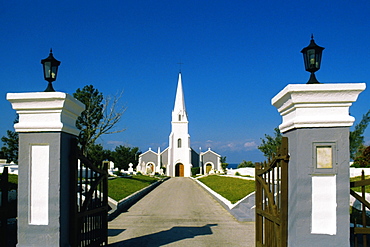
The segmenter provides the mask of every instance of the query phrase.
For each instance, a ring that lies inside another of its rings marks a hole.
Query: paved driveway
[[[238,222],[223,208],[190,178],[171,178],[163,183],[130,208],[128,212],[123,213],[109,223],[109,246],[191,246],[195,247],[206,246],[254,246],[254,222]]]

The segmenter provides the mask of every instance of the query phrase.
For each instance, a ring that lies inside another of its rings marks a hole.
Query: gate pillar
[[[14,125],[15,131],[19,133],[19,165],[18,200],[18,246],[70,246],[69,242],[70,190],[70,151],[79,132],[75,125],[76,119],[84,109],[84,105],[69,95],[61,92],[38,92],[34,93],[7,93],[7,99],[19,115],[19,122]]]
[[[349,246],[350,233],[349,214],[349,130],[355,119],[349,115],[349,107],[356,101],[358,96],[366,87],[365,83],[345,84],[292,84],[288,85],[272,99],[272,103],[278,110],[282,117],[282,122],[279,127],[284,136],[289,137],[289,150],[290,156],[288,186],[288,246]]]

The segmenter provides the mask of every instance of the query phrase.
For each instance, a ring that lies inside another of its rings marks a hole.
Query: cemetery
[[[82,116],[86,115],[86,105],[69,94],[55,91],[52,84],[55,80],[60,62],[53,57],[52,50],[46,59],[41,60],[48,85],[45,92],[8,93],[6,97],[20,118],[13,126],[19,136],[18,165],[0,159],[1,187],[0,216],[2,245],[33,246],[102,246],[112,244],[125,244],[134,245],[149,241],[153,246],[182,241],[202,241],[240,246],[246,242],[240,238],[227,238],[228,230],[239,236],[248,231],[248,245],[265,246],[347,246],[360,243],[366,246],[367,235],[370,231],[368,225],[370,191],[365,188],[370,182],[366,174],[370,174],[370,168],[350,168],[350,131],[355,119],[349,115],[349,108],[366,87],[366,83],[337,83],[323,84],[318,82],[314,73],[320,68],[321,54],[324,48],[316,45],[312,36],[310,45],[302,50],[306,68],[311,74],[308,84],[289,84],[271,99],[271,103],[277,110],[282,120],[279,126],[282,136],[275,154],[263,163],[256,163],[254,168],[222,169],[221,155],[210,149],[197,152],[190,145],[189,123],[182,82],[182,73],[178,74],[176,95],[171,117],[171,130],[168,140],[168,148],[156,152],[151,149],[138,155],[137,163],[130,162],[125,170],[106,157],[95,162],[92,158],[87,129],[80,129]],[[18,187],[14,190],[14,183],[7,180],[16,175]],[[142,231],[140,237],[133,234],[138,231]]]

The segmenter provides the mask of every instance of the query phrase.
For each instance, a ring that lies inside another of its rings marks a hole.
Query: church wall
[[[161,155],[161,165],[159,166],[163,167],[167,167],[168,163],[168,149],[166,149]]]
[[[192,149],[191,150],[191,163],[193,167],[198,167],[200,166],[199,161],[199,154],[197,153]]]

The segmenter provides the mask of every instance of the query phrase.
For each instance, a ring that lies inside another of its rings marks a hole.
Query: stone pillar
[[[35,93],[7,93],[7,99],[19,115],[19,123],[14,125],[15,131],[19,133],[19,168],[18,201],[18,246],[69,246],[70,204],[70,198],[74,195],[70,195],[70,150],[77,146],[72,146],[79,132],[75,125],[76,119],[84,109],[84,105],[69,95],[61,92],[39,92]]]
[[[290,160],[289,164],[288,205],[288,246],[349,246],[349,160],[349,127],[354,123],[354,118],[349,115],[349,108],[366,86],[364,83],[346,84],[291,84],[287,86],[272,99],[272,103],[278,110],[282,117],[282,123],[279,127],[284,136],[289,137],[289,146]]]

